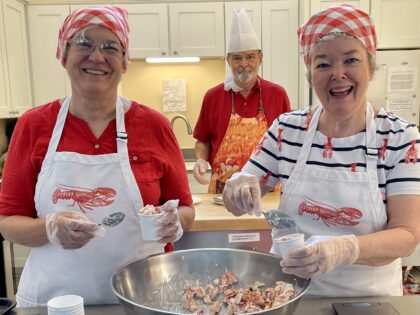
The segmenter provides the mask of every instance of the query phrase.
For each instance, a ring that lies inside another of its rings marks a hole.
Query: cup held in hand
[[[276,254],[280,254],[282,258],[286,258],[289,252],[290,251],[296,248],[303,247],[304,245],[304,234],[300,233],[294,233],[296,234],[291,234],[280,237],[273,239],[273,245],[274,251]]]
[[[158,240],[161,238],[156,235],[157,229],[155,224],[155,220],[157,220],[162,217],[165,213],[161,213],[159,214],[138,214],[138,216],[140,223],[142,232],[142,236],[144,240],[153,241]]]

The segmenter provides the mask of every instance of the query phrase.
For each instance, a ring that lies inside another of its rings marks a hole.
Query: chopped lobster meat
[[[198,285],[192,286],[186,289],[182,299],[182,305],[187,309],[195,314],[215,314],[232,315],[257,312],[282,305],[294,297],[295,293],[293,285],[282,281],[277,281],[274,287],[267,287],[264,283],[256,281],[248,287],[236,289],[232,286],[239,281],[234,273],[228,271],[222,275],[220,279],[215,279],[212,284],[206,285],[206,290],[202,287]],[[197,302],[201,303],[200,306],[196,305]]]

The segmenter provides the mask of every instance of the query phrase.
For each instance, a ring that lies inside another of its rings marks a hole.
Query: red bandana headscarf
[[[375,29],[373,22],[369,15],[359,9],[347,4],[337,5],[319,12],[308,19],[308,21],[297,30],[300,46],[304,56],[304,61],[306,65],[309,60],[309,54],[312,48],[321,37],[333,32],[341,32],[349,35],[361,41],[368,51],[374,56],[376,55],[377,39]]]
[[[68,41],[77,33],[84,28],[95,25],[104,27],[106,28],[116,35],[125,51],[124,66],[125,68],[127,65],[129,60],[128,43],[128,38],[129,28],[127,14],[126,10],[115,6],[105,5],[103,6],[91,6],[73,11],[65,20],[59,31],[58,45],[57,47],[56,58],[61,61],[62,65],[65,65],[67,51],[66,50]]]

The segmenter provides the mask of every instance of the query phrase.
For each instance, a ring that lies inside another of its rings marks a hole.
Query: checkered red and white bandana
[[[341,32],[349,35],[361,41],[368,51],[374,56],[376,55],[377,39],[375,29],[373,22],[369,15],[359,9],[347,4],[342,4],[321,11],[309,18],[308,21],[297,30],[300,46],[304,56],[304,61],[306,65],[309,60],[309,54],[312,48],[321,37],[333,32]]]
[[[67,43],[73,36],[85,27],[97,25],[108,29],[115,34],[120,41],[125,51],[126,51],[125,56],[124,64],[127,65],[129,59],[128,44],[128,35],[129,31],[128,19],[126,10],[115,6],[106,5],[102,6],[91,6],[73,11],[67,17],[59,31],[58,44],[56,54],[56,58],[61,61],[62,65],[65,65]]]

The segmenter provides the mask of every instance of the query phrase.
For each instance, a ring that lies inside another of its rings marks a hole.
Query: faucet
[[[170,125],[171,123],[171,128],[173,129],[174,122],[178,119],[182,119],[186,123],[188,135],[190,135],[192,134],[192,130],[189,122],[187,118],[183,115],[178,115],[174,116],[171,120]]]

